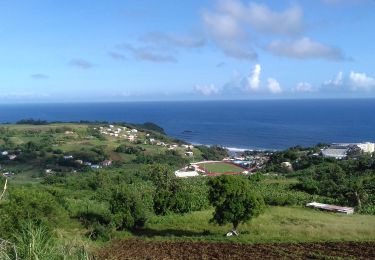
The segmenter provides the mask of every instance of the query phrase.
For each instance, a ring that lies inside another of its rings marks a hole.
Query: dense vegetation
[[[266,164],[256,174],[247,176],[199,177],[184,179],[176,178],[173,172],[195,160],[221,160],[228,156],[228,150],[217,146],[189,148],[162,134],[163,130],[150,123],[138,127],[137,140],[131,141],[102,134],[99,129],[107,126],[101,123],[79,124],[53,124],[45,122],[27,120],[15,125],[0,126],[0,152],[7,152],[0,155],[0,173],[8,173],[8,186],[4,196],[0,201],[0,241],[6,241],[6,247],[0,247],[0,257],[12,259],[15,250],[24,259],[31,259],[30,254],[38,255],[42,259],[59,259],[65,254],[74,259],[89,259],[87,245],[126,236],[165,234],[173,236],[217,240],[230,229],[226,223],[232,224],[235,230],[241,222],[241,235],[240,242],[252,241],[252,235],[246,233],[249,226],[263,230],[260,226],[252,226],[257,215],[272,226],[271,212],[278,206],[299,211],[306,203],[314,201],[355,207],[357,212],[365,214],[375,214],[375,159],[369,155],[353,154],[346,160],[339,161],[316,156],[322,145],[310,148],[295,147],[279,152],[247,152],[243,156],[259,156],[270,157]],[[181,220],[189,227],[194,226],[195,231],[184,232],[184,228],[176,223]],[[5,183],[5,177],[0,176],[0,196]],[[33,252],[26,250],[31,241],[36,243]],[[291,213],[284,213],[288,216],[282,221],[294,221]],[[122,127],[131,129],[129,124],[118,124],[113,128]],[[365,225],[371,221],[371,216],[363,216]],[[217,227],[208,223],[209,219],[224,227]],[[194,157],[187,156],[185,151],[194,152]],[[285,168],[283,162],[289,162],[292,168]],[[361,230],[351,227],[368,239],[372,236],[364,236]],[[102,161],[110,161],[114,163],[105,166]],[[210,229],[219,231],[213,235]],[[329,233],[323,237],[329,241]],[[91,164],[101,166],[94,169]],[[275,212],[285,212],[277,208]],[[275,218],[283,218],[277,213]],[[51,252],[47,252],[46,248],[52,248]],[[15,155],[12,160],[8,155]]]

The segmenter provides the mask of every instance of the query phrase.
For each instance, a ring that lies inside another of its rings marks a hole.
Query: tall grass
[[[0,259],[9,260],[7,259],[22,260],[87,260],[95,259],[90,254],[85,246],[72,243],[62,244],[57,243],[56,239],[53,233],[43,226],[37,225],[32,222],[28,222],[22,227],[22,231],[14,236],[14,243],[0,239]]]

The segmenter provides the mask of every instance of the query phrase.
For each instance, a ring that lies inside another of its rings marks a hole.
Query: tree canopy
[[[210,202],[215,208],[215,209],[212,221],[220,225],[223,225],[231,222],[235,231],[239,224],[246,222],[260,215],[263,211],[265,205],[263,198],[254,192],[251,188],[251,186],[248,180],[240,176],[232,176],[224,175],[216,178],[212,178],[209,182],[210,189],[209,192],[209,198]]]

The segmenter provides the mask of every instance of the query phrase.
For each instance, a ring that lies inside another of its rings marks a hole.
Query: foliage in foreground
[[[59,224],[67,217],[66,211],[52,194],[42,189],[26,188],[17,188],[10,190],[8,199],[0,204],[0,218],[1,220],[0,225],[1,237],[6,239],[11,238],[14,232],[21,232],[24,224],[28,221],[32,221],[38,224],[42,224],[49,227]]]
[[[63,259],[86,260],[93,259],[85,246],[70,244],[61,245],[61,244],[50,230],[42,225],[38,225],[32,222],[27,222],[22,225],[22,230],[15,234],[13,239],[14,243],[4,240],[0,242],[0,259],[9,260],[27,259],[30,260],[54,260]]]

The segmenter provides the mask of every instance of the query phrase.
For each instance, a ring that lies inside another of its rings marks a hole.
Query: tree
[[[236,231],[239,224],[246,222],[260,215],[263,211],[265,203],[262,197],[255,193],[251,188],[250,182],[241,176],[232,176],[224,175],[216,178],[212,178],[209,182],[210,189],[209,192],[209,198],[210,202],[215,208],[215,210],[212,221],[220,225],[224,225],[232,222],[234,231]]]
[[[158,164],[149,167],[149,177],[151,181],[155,187],[154,202],[154,209],[156,214],[161,215],[166,215],[169,211],[173,211],[174,201],[175,195],[178,189],[178,186],[176,178],[170,168],[164,165]]]
[[[133,185],[123,185],[113,190],[109,203],[110,205],[110,210],[112,214],[112,218],[117,230],[131,229],[141,227],[145,224],[148,218],[152,213],[152,200],[151,193],[146,191],[141,187],[137,187]]]

